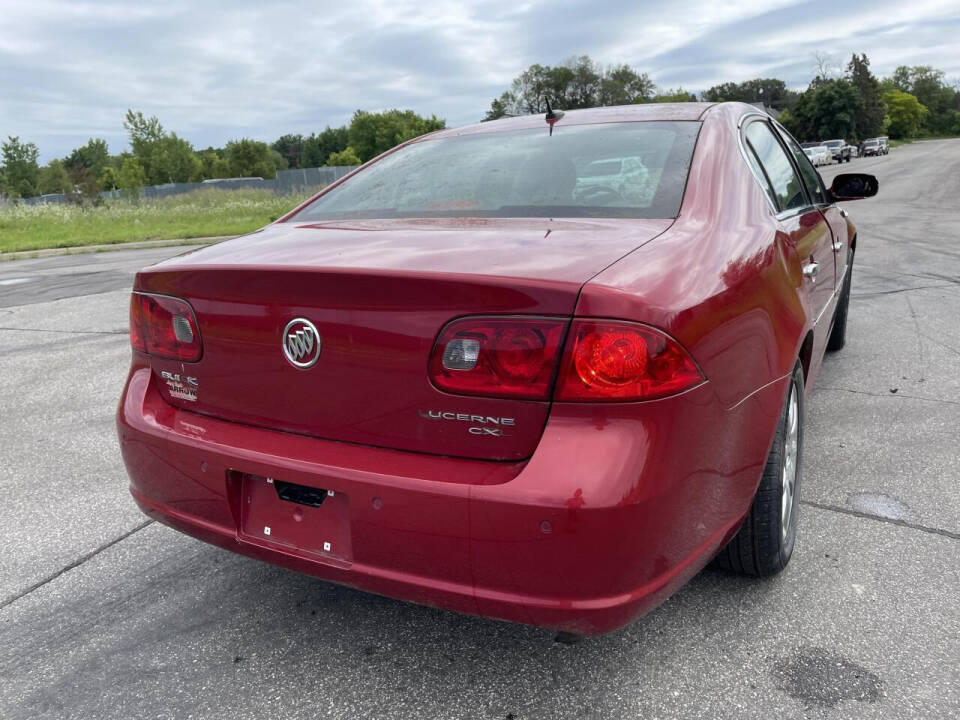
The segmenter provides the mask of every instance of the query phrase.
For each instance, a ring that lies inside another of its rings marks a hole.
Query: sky
[[[833,59],[840,70],[853,52],[866,53],[878,78],[903,65],[931,65],[945,71],[949,80],[960,80],[960,0],[849,0],[837,2],[679,0],[675,2],[528,0],[364,0],[304,2],[225,0],[104,1],[88,0],[0,0],[0,137],[12,135],[39,145],[42,163],[65,155],[91,137],[106,138],[113,154],[128,149],[122,121],[127,107],[158,116],[165,127],[188,139],[199,149],[240,137],[271,141],[286,133],[308,133],[347,123],[355,109],[380,110],[396,107],[445,118],[450,127],[476,122],[515,76],[534,63],[553,65],[583,53],[604,64],[627,64],[650,75],[658,87],[700,91],[720,82],[778,76],[795,89],[804,89],[814,73],[816,52]]]

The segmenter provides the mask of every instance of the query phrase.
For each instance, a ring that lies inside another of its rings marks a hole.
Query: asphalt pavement
[[[546,631],[440,611],[357,592],[231,554],[147,521],[132,505],[112,421],[128,364],[127,301],[134,270],[182,249],[168,248],[15,261],[0,264],[0,711],[0,718],[630,718],[946,718],[960,713],[960,206],[960,140],[918,143],[895,149],[889,155],[821,169],[828,181],[838,171],[871,171],[881,179],[879,197],[846,205],[859,228],[847,347],[828,357],[808,401],[800,536],[791,566],[777,578],[759,582],[706,570],[654,612],[619,633],[567,645]]]

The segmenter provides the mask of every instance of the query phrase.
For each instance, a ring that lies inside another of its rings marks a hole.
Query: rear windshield
[[[832,140],[828,141],[825,141],[824,145],[830,147],[835,147],[843,145],[843,141],[839,140]]]
[[[300,211],[290,222],[314,222],[356,219],[446,217],[583,217],[674,218],[679,212],[693,149],[700,126],[700,122],[639,122],[562,126],[562,121],[549,136],[546,124],[541,128],[427,139],[397,151],[353,176]]]

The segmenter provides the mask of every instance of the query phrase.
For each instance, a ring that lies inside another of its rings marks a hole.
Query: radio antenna
[[[554,125],[566,114],[561,110],[553,110],[551,106],[548,98],[544,98],[545,100],[547,111],[546,110],[545,120],[549,127],[549,135],[552,136]]]

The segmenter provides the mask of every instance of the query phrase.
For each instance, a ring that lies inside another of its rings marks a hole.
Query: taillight
[[[555,400],[573,402],[636,401],[658,398],[677,393],[701,382],[704,378],[688,353],[674,340],[662,332],[646,326],[627,322],[576,320],[572,325],[555,394]]]
[[[458,394],[538,400],[548,400],[567,321],[550,318],[492,317],[476,317],[453,321],[442,330],[434,347],[429,366],[432,381],[441,390]]]
[[[131,344],[135,350],[155,356],[189,362],[198,361],[202,354],[202,345],[198,326],[192,309],[186,301],[170,296],[134,292],[131,297],[130,320],[130,334]]]

